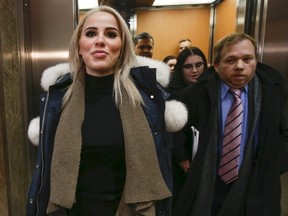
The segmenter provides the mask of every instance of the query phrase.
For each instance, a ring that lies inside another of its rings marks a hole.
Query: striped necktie
[[[222,149],[222,153],[218,173],[222,180],[227,184],[228,184],[238,178],[239,162],[240,153],[241,135],[242,127],[243,109],[243,105],[241,99],[241,89],[229,89],[235,98],[233,103],[227,115],[224,131],[223,138]]]

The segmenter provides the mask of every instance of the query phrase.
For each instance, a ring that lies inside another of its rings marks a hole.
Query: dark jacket
[[[73,82],[69,74],[67,74],[58,79],[54,85],[50,86],[47,94],[41,97],[40,130],[39,144],[37,161],[29,193],[27,208],[27,216],[33,216],[37,215],[41,216],[46,215],[47,203],[48,205],[50,190],[50,171],[54,140],[57,127],[61,113],[62,100],[67,88]],[[169,189],[172,190],[172,181],[170,163],[171,146],[170,145],[168,132],[166,131],[164,114],[165,110],[165,101],[169,96],[157,82],[156,84],[156,70],[145,67],[139,67],[131,69],[131,75],[139,91],[143,98],[145,105],[143,109],[148,121],[155,142],[156,150],[161,171],[164,179]],[[171,215],[171,199],[166,199],[156,204],[156,215]]]
[[[252,159],[251,170],[248,174],[249,178],[247,188],[243,188],[245,195],[241,209],[241,212],[226,214],[224,215],[243,216],[279,216],[281,210],[280,206],[281,192],[280,175],[288,170],[288,127],[284,112],[287,112],[287,93],[284,81],[277,71],[266,65],[258,63],[256,71],[261,87],[260,91],[262,96],[262,100],[259,107],[260,109],[259,117],[255,117],[256,114],[251,114],[251,110],[257,109],[248,94],[249,105],[248,124],[248,132],[253,138],[254,146],[257,146]],[[219,109],[219,102],[217,99],[219,95],[220,79],[216,73],[212,73],[209,77],[199,82],[185,92],[185,99],[189,114],[189,118],[187,128],[194,126],[200,131],[199,143],[198,150],[190,168],[186,182],[179,196],[174,213],[175,216],[191,216],[191,207],[200,192],[203,196],[203,191],[199,192],[200,179],[201,174],[205,171],[204,164],[207,164],[204,159],[208,149],[215,148],[219,134],[214,119],[219,119],[217,112]],[[178,149],[178,161],[184,160],[190,157],[191,145],[191,139],[187,138],[187,143]],[[257,127],[252,127],[251,122],[256,119]],[[216,169],[210,171],[210,176],[216,175]],[[207,199],[214,191],[209,191],[206,197]],[[203,208],[211,209],[211,206],[203,206]]]

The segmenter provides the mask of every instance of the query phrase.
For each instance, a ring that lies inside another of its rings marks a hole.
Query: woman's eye
[[[87,31],[85,34],[85,36],[89,37],[93,37],[97,34],[93,31]]]
[[[107,37],[111,38],[115,38],[119,35],[115,32],[109,32],[105,34],[107,35]]]
[[[87,31],[85,34],[85,36],[89,37],[93,37],[97,34],[93,31]]]

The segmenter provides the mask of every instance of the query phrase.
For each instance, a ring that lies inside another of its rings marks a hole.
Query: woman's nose
[[[197,67],[195,66],[193,66],[192,69],[193,72],[197,72]]]
[[[102,34],[101,34],[97,35],[97,37],[95,39],[95,43],[98,44],[103,44],[104,42],[104,35]]]

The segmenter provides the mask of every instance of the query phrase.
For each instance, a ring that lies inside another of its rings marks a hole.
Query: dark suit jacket
[[[257,120],[257,130],[252,130],[248,126],[248,132],[255,136],[256,131],[257,140],[250,177],[246,190],[244,207],[239,215],[252,216],[272,216],[280,215],[281,210],[280,205],[281,192],[280,175],[288,170],[288,127],[284,112],[288,112],[287,105],[285,82],[279,73],[272,68],[264,64],[258,63],[256,73],[261,84],[261,92],[262,98],[259,117]],[[219,117],[216,111],[219,110],[219,101],[217,100],[219,92],[220,80],[216,73],[212,72],[210,75],[185,91],[185,97],[184,101],[187,105],[189,112],[189,121],[186,128],[189,129],[193,124],[200,132],[200,136],[198,150],[188,174],[186,182],[177,200],[174,215],[191,216],[191,209],[194,201],[199,193],[200,177],[203,170],[205,154],[210,144],[217,146],[217,142],[211,141],[215,135],[215,129],[218,134],[217,126],[219,121]],[[177,148],[177,155],[179,161],[189,158],[191,147],[191,143],[190,134],[188,134],[187,142]],[[248,96],[250,114],[254,107],[250,97]],[[216,129],[212,119],[218,119]],[[254,119],[249,113],[248,122]],[[205,206],[205,208],[211,208],[211,206]],[[213,195],[213,190],[209,192]],[[207,197],[212,196],[207,193]]]

